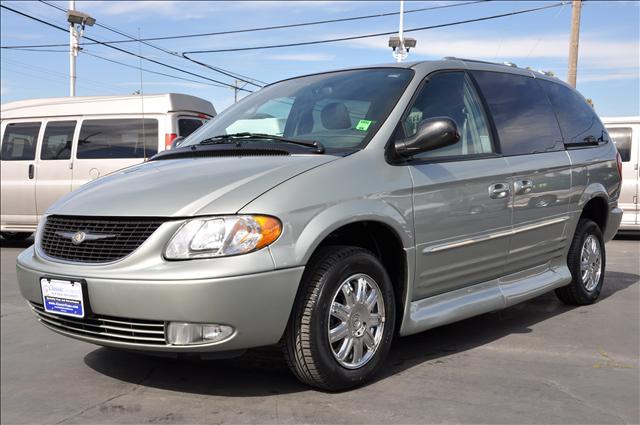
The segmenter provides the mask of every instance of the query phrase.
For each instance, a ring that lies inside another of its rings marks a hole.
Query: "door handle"
[[[509,185],[506,183],[498,183],[491,185],[489,188],[489,196],[493,199],[502,199],[506,198],[509,194],[510,192]]]
[[[533,182],[530,180],[522,180],[520,181],[515,181],[514,184],[514,191],[516,195],[527,194],[533,191]]]
[[[29,179],[33,179],[34,177],[34,168],[35,170],[34,164],[29,164],[28,171],[28,177]]]

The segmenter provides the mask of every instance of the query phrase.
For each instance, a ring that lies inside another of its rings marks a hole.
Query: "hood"
[[[119,171],[87,184],[56,202],[46,213],[51,214],[102,216],[135,216],[182,217],[199,215],[232,214],[257,197],[275,186],[301,173],[339,158],[331,155],[294,155],[266,157],[205,157],[152,161]]]

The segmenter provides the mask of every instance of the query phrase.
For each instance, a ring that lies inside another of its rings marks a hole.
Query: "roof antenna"
[[[142,129],[142,141],[143,157],[144,161],[147,161],[146,148],[146,136],[145,127],[144,104],[144,100],[143,77],[142,63],[141,42],[141,38],[140,27],[138,27],[138,48],[139,63],[140,83],[140,87],[139,92],[141,100]]]

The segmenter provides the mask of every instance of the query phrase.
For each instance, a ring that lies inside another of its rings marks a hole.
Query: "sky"
[[[135,36],[150,37],[243,29],[399,11],[399,1],[249,1],[245,2],[127,1],[76,1],[76,9],[91,15],[102,25]],[[563,6],[526,14],[444,28],[411,32],[406,35],[417,39],[417,47],[410,51],[408,61],[431,60],[451,56],[500,62],[509,61],[523,67],[552,71],[560,79],[566,79],[567,61],[571,23],[571,1]],[[599,116],[619,116],[640,115],[640,1],[589,1],[583,2],[578,63],[578,90],[593,101]],[[193,59],[266,82],[272,82],[299,75],[349,67],[394,62],[391,50],[387,45],[388,35],[328,44],[235,52],[193,54]],[[180,92],[207,98],[220,112],[234,102],[234,89],[211,86],[208,81],[135,58],[100,45],[84,46],[77,63],[77,96],[130,94],[142,87],[145,93]],[[0,97],[2,103],[29,98],[68,96],[69,48],[56,47],[47,52],[1,49]],[[363,20],[275,30],[160,41],[153,44],[174,52],[254,46],[336,38],[398,30],[398,15]],[[406,14],[404,26],[408,29],[482,17],[553,4],[548,1],[492,1]],[[0,42],[1,46],[68,43],[69,35],[1,8],[0,17]],[[234,79],[145,45],[134,42],[117,45],[169,65],[227,83]],[[2,4],[66,28],[66,13],[36,1],[1,1]],[[104,27],[86,27],[85,35],[103,41],[126,39]],[[405,10],[457,3],[452,1],[405,1]],[[143,72],[141,79],[140,67],[199,81],[186,81]],[[125,63],[131,67],[112,63],[89,54]],[[66,9],[68,1],[50,1]]]

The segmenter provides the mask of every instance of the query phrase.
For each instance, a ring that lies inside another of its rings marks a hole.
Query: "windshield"
[[[268,134],[287,138],[320,142],[329,153],[359,149],[365,146],[393,108],[413,75],[413,70],[397,68],[376,68],[335,72],[296,78],[271,85],[249,96],[225,111],[187,138],[179,147],[197,144],[204,140],[226,134],[249,133]]]

